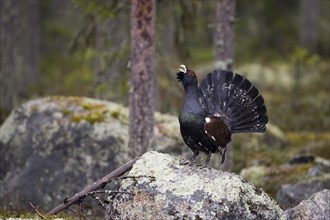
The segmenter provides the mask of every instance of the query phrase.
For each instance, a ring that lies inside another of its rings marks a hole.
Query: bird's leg
[[[223,164],[225,160],[226,148],[226,146],[221,153],[222,158],[221,163],[222,164]]]
[[[193,153],[192,157],[189,159],[192,165],[194,163],[197,156],[198,156],[199,152],[198,150],[194,150]]]
[[[210,169],[210,165],[209,164],[211,156],[211,152],[210,151],[207,153],[206,162],[205,163],[206,167]]]
[[[193,150],[192,148],[193,153],[192,157],[188,160],[180,162],[180,165],[188,165],[190,166],[194,164],[195,160],[199,153],[199,151],[197,150]]]
[[[205,154],[207,154],[206,157],[205,165],[203,165],[199,168],[203,169],[206,168],[211,169],[210,165],[209,164],[211,156],[211,152],[210,151]]]

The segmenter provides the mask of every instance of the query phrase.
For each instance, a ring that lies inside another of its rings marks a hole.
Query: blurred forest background
[[[130,2],[126,0],[27,0],[1,1],[1,124],[13,108],[25,101],[43,96],[57,95],[74,96],[84,96],[113,101],[128,105],[130,62]],[[259,88],[265,99],[271,124],[276,125],[290,140],[300,146],[309,147],[308,142],[312,144],[316,153],[330,158],[329,146],[330,134],[330,115],[329,45],[330,29],[329,20],[330,0],[236,0],[234,71],[249,78]],[[176,81],[175,74],[179,65],[184,64],[195,70],[200,79],[214,69],[214,40],[215,0],[156,0],[156,46],[157,58],[156,65],[157,83],[157,110],[164,113],[178,114],[182,106],[183,91]],[[323,140],[319,145],[317,140]]]

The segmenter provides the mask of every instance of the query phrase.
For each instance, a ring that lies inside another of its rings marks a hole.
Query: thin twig
[[[114,181],[119,180],[130,179],[145,178],[153,179],[151,180],[154,181],[155,179],[155,177],[153,176],[143,175],[139,175],[137,176],[125,176],[114,178],[110,181]]]
[[[124,194],[135,195],[134,193],[122,191],[118,191],[106,190],[96,190],[98,191],[93,191],[86,194],[86,196],[91,195],[103,193],[105,194],[120,193]]]
[[[29,203],[30,205],[40,217],[40,218],[45,219],[45,217],[40,213],[42,212],[39,212],[37,208],[30,202]]]
[[[90,196],[96,200],[98,201],[98,202],[107,213],[109,216],[110,214],[110,212],[108,211],[105,203],[101,201],[101,199],[99,197],[92,194],[89,194],[89,196]]]
[[[101,179],[100,179],[80,192],[68,199],[64,199],[66,200],[58,206],[53,209],[46,214],[45,217],[48,217],[56,214],[76,203],[81,200],[81,198],[85,197],[87,193],[98,190],[98,189],[103,188],[114,178],[116,178],[122,175],[131,169],[133,165],[140,157],[137,157],[132,160],[121,166]]]

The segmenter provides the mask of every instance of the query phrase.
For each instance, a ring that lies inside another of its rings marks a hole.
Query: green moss
[[[30,220],[41,220],[42,218],[38,215],[34,213],[9,213],[8,210],[1,210],[0,213],[0,219],[14,218]],[[47,219],[51,220],[56,219],[70,220],[74,220],[74,218],[73,217],[61,214],[59,214],[59,215],[47,217]]]
[[[89,103],[83,103],[82,106],[85,110],[90,110],[92,107],[93,106]]]
[[[61,111],[65,117],[66,116],[67,116],[71,114],[71,111],[65,108],[62,108]]]
[[[106,118],[103,113],[97,112],[92,112],[85,115],[77,115],[73,116],[71,120],[74,122],[78,123],[82,121],[83,120],[85,120],[91,124],[97,123],[104,122]]]
[[[72,122],[79,123],[83,118],[80,116],[73,116],[71,119]]]
[[[71,121],[77,123],[82,122],[80,121],[84,120],[91,124],[103,122],[106,120],[108,111],[109,111],[108,106],[103,103],[98,103],[88,102],[81,98],[77,97],[72,97],[72,99],[70,99],[68,104],[65,106],[69,105],[75,107],[82,107],[83,110],[73,112],[64,108],[61,110],[64,115],[68,115],[72,114],[71,117]]]
[[[111,112],[111,116],[114,118],[118,119],[120,115],[120,112],[116,111],[112,111],[114,112]]]
[[[86,121],[87,121],[92,124],[101,122],[105,121],[105,118],[103,114],[99,112],[95,112],[91,114],[88,114],[86,117]]]

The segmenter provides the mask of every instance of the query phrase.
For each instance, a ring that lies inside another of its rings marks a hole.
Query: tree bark
[[[0,65],[1,73],[1,109],[7,109],[13,107],[17,98],[22,91],[24,87],[20,87],[24,85],[24,84],[20,82],[18,72],[22,71],[23,67],[22,63],[23,59],[22,52],[20,45],[22,40],[18,41],[17,31],[22,30],[22,26],[20,21],[19,16],[21,16],[21,12],[19,4],[17,1],[11,1],[5,0],[0,2],[1,29],[0,34],[1,38],[1,67]]]
[[[233,70],[234,43],[234,28],[235,10],[236,0],[217,0],[216,5],[216,14],[214,35],[215,55],[215,68],[222,70]],[[222,169],[227,171],[231,171],[233,166],[233,158],[232,143],[228,143],[227,148],[226,159],[223,165]]]
[[[132,51],[131,58],[130,91],[129,98],[130,120],[130,137],[129,146],[132,152],[132,157],[142,155],[151,145],[153,134],[153,127],[154,123],[153,116],[154,112],[155,96],[154,97],[156,80],[155,79],[155,16],[156,4],[154,0],[131,0],[131,47]]]
[[[232,70],[233,68],[234,41],[234,28],[235,10],[236,0],[217,0],[216,5],[216,11],[215,32],[214,36],[215,52],[215,68],[225,70]]]
[[[305,48],[309,50],[309,52],[315,52],[316,46],[318,39],[319,35],[320,13],[320,9],[321,4],[320,0],[301,0],[300,3],[300,32],[299,36],[301,45]]]
[[[29,68],[29,77],[31,77],[29,80],[29,84],[34,84],[35,85],[40,82],[40,66],[39,64],[41,51],[40,26],[40,4],[39,0],[29,0],[26,2],[28,7],[27,14],[27,30],[26,28],[27,34],[27,41],[26,43],[29,49],[26,52],[27,61]]]
[[[36,83],[39,79],[39,55],[40,49],[39,45],[40,41],[39,24],[39,0],[18,1],[2,0],[0,2],[0,36],[1,56],[0,67],[1,75],[0,79],[1,89],[1,100],[0,104],[1,112],[5,111],[9,111],[18,103],[29,96],[29,85]]]

